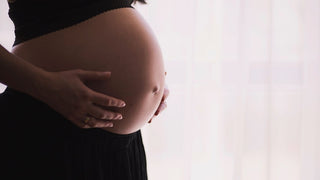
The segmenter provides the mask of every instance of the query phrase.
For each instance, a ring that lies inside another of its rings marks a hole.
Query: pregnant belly
[[[48,71],[59,71],[73,69],[78,69],[104,71],[111,71],[112,74],[110,79],[103,82],[87,82],[88,87],[104,94],[124,100],[127,105],[123,108],[107,107],[102,108],[123,114],[123,119],[119,121],[114,121],[114,127],[104,129],[113,133],[124,134],[128,134],[136,131],[143,127],[146,123],[152,117],[160,103],[164,91],[165,75],[165,69],[161,51],[153,32],[141,15],[135,9],[129,8],[121,8],[105,12],[80,23],[24,42],[16,46],[12,49],[12,53],[35,65],[40,67]]]

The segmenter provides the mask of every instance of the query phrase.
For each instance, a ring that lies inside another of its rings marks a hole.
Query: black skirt
[[[10,180],[19,179],[65,180],[147,180],[147,168],[145,152],[140,129],[133,133],[124,135],[112,133],[101,129],[96,128],[86,129],[80,128],[75,125],[44,103],[26,94],[8,87],[0,96],[1,143],[1,163],[3,168],[1,168],[0,179],[6,179]]]

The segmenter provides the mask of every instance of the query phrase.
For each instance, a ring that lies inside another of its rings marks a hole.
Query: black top
[[[73,25],[90,18],[106,11],[119,8],[126,7],[135,8],[131,5],[133,2],[133,0],[8,0],[9,8],[8,14],[10,18],[14,24],[15,28],[15,40],[13,46],[30,39]]]

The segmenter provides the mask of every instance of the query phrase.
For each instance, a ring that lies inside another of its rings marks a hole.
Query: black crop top
[[[15,40],[13,46],[14,46],[22,42],[48,33],[59,30],[78,23],[85,20],[104,12],[108,10],[126,7],[135,8],[131,5],[133,2],[133,0],[8,0],[9,9],[8,14],[10,18],[14,24],[15,28],[14,35],[15,33]]]

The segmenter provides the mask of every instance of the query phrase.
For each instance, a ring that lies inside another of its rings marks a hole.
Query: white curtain
[[[156,33],[163,51],[167,73],[167,82],[170,92],[167,102],[168,106],[157,119],[143,129],[145,144],[147,153],[149,173],[152,180],[313,180],[320,180],[320,0],[160,0],[149,0],[149,5],[136,5],[137,9],[141,12],[151,25]]]
[[[148,0],[148,5],[134,5],[149,23],[154,31],[161,46],[167,72],[167,82],[170,92],[167,102],[168,106],[152,123],[145,126],[142,130],[146,150],[149,179],[154,180],[320,180],[320,0],[160,0]],[[13,40],[7,26],[1,23],[9,21],[1,17],[0,30],[0,41],[10,47]],[[3,7],[0,11],[3,14]]]

